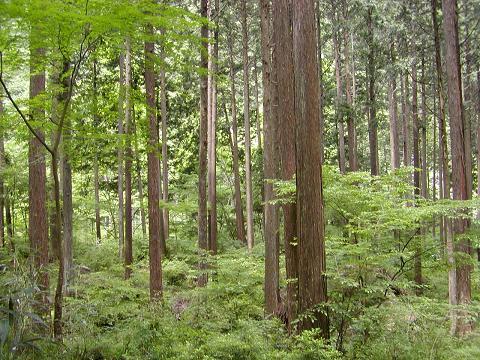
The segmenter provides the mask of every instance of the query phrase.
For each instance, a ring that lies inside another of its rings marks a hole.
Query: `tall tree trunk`
[[[321,150],[321,160],[323,165],[324,159],[324,104],[325,102],[323,78],[324,74],[323,67],[323,49],[322,24],[322,19],[321,0],[316,0],[316,8],[315,15],[316,13],[317,37],[317,46],[319,69],[319,73],[320,109],[319,120],[321,132],[320,144]]]
[[[367,41],[369,50],[368,53],[368,120],[369,136],[370,158],[370,165],[371,175],[374,176],[379,175],[378,144],[378,137],[377,133],[378,129],[378,125],[376,117],[376,102],[375,83],[376,79],[375,50],[374,38],[373,15],[373,9],[370,5],[367,12]]]
[[[262,136],[261,125],[260,116],[259,87],[258,74],[257,61],[257,57],[255,54],[254,59],[254,67],[253,72],[254,72],[255,94],[255,106],[256,128],[258,143],[258,149],[263,149],[262,142]],[[262,198],[263,200],[263,195]]]
[[[204,252],[208,250],[208,230],[207,207],[207,162],[208,140],[208,109],[209,105],[208,100],[208,75],[206,72],[208,68],[209,57],[208,46],[209,31],[207,24],[202,24],[201,29],[201,38],[203,39],[200,57],[200,67],[205,73],[200,74],[200,110],[199,133],[199,168],[198,172],[199,176],[198,213],[198,243],[201,254],[200,269],[206,268],[205,256]],[[208,20],[208,8],[209,4],[208,0],[201,0],[200,5],[200,14],[204,20]],[[201,273],[197,282],[199,286],[204,286],[207,281],[207,273]]]
[[[133,102],[132,105],[132,126],[134,142],[134,146],[135,168],[137,180],[137,188],[139,200],[141,221],[142,233],[143,238],[146,239],[147,235],[146,224],[146,219],[144,201],[144,195],[142,175],[142,169],[140,159],[140,154],[138,144],[138,135],[136,126],[136,122],[135,107]]]
[[[95,152],[94,163],[94,180],[95,212],[95,218],[96,240],[96,244],[100,243],[101,239],[101,230],[100,207],[99,184],[99,175],[98,154],[99,153]],[[93,113],[94,121],[94,127],[98,126],[100,121],[98,111],[98,99],[97,76],[98,72],[97,65],[98,65],[96,60],[94,60],[93,69],[93,83],[94,105],[94,115]]]
[[[296,170],[295,132],[296,127],[295,120],[295,87],[291,2],[290,0],[280,0],[273,3],[273,38],[275,46],[273,53],[273,70],[278,96],[278,103],[273,103],[272,116],[270,125],[272,133],[269,140],[274,142],[269,146],[274,146],[275,139],[278,135],[280,150],[281,178],[286,181],[291,181],[294,177]],[[289,331],[293,330],[291,325],[296,317],[298,286],[297,280],[298,276],[298,257],[296,244],[297,230],[296,202],[283,204],[285,253],[286,263],[287,291],[287,314]],[[278,266],[278,231],[276,228],[271,240],[272,244],[271,251],[276,251],[272,256],[273,265]],[[271,305],[279,301],[278,290],[272,286]],[[276,281],[274,286],[278,287],[278,275],[276,267],[272,272],[272,280]],[[276,164],[271,162],[269,170],[271,177],[276,175]],[[278,161],[272,157],[271,161]],[[270,151],[276,151],[272,147]],[[317,127],[319,125],[317,116]]]
[[[167,130],[167,125],[168,117],[167,108],[166,75],[165,66],[163,63],[160,70],[160,92],[161,96],[160,103],[162,127],[162,170],[163,174],[162,178],[163,182],[163,201],[167,204],[169,197],[169,180],[168,157]],[[167,206],[163,209],[164,237],[166,241],[169,237],[169,210]],[[160,54],[162,62],[165,62],[165,51],[163,46],[161,46]]]
[[[5,223],[4,219],[5,197],[6,199],[4,182],[5,160],[5,156],[4,133],[4,129],[0,128],[0,246],[4,248],[6,244],[5,235]],[[0,123],[6,123],[3,118],[4,114],[2,94],[0,90]]]
[[[350,65],[350,36],[346,27],[344,33],[344,37],[345,77],[346,101],[348,108],[347,118],[348,136],[348,154],[350,171],[358,171],[357,147],[356,130],[353,105],[352,88],[352,79]],[[348,5],[346,1],[343,1],[344,13],[344,19],[345,23],[348,23],[349,15]]]
[[[342,81],[340,52],[341,44],[338,27],[339,20],[335,10],[333,15],[332,13],[333,22],[337,24],[334,29],[333,41],[334,47],[334,55],[336,87],[336,99],[335,103],[336,113],[336,118],[338,133],[338,153],[339,169],[342,174],[346,172],[345,165],[345,138],[343,118],[343,86]]]
[[[391,166],[392,170],[400,168],[399,136],[398,129],[398,116],[397,95],[396,70],[392,68],[389,78],[389,93],[388,97],[389,101],[389,108],[390,130],[390,148]],[[390,57],[392,66],[395,66],[396,61],[395,54],[395,44],[393,41],[390,48]]]
[[[159,200],[160,200],[159,186],[160,182],[160,174],[158,154],[158,134],[155,110],[155,84],[154,61],[154,43],[146,40],[145,45],[145,70],[144,72],[145,80],[147,116],[149,122],[148,159],[148,191],[149,245],[150,297],[153,301],[161,298],[163,289],[162,282],[162,268],[161,264],[162,248],[162,241],[164,241],[164,230],[162,226]],[[147,24],[146,31],[147,36],[153,36],[153,27]]]
[[[118,182],[117,186],[118,198],[118,230],[119,252],[119,257],[123,258],[124,236],[124,158],[123,139],[124,129],[123,131],[124,123],[124,108],[125,86],[125,57],[122,52],[119,57],[119,67],[120,71],[119,78],[119,83],[118,112],[118,132],[119,138],[118,145]]]
[[[401,84],[402,106],[402,120],[403,150],[403,164],[405,167],[410,166],[410,137],[409,120],[410,112],[409,99],[409,95],[408,86],[409,88],[408,75],[406,74],[402,74]]]
[[[216,81],[217,71],[217,66],[219,54],[219,0],[215,0],[215,10],[213,15],[215,18],[215,29],[213,35],[214,41],[212,55],[209,59],[211,72],[210,75],[210,89],[211,93],[209,105],[210,115],[208,118],[209,122],[208,155],[208,196],[209,200],[208,219],[209,224],[208,249],[213,254],[217,254],[217,203],[216,180],[216,133],[217,111],[217,85]]]
[[[316,327],[321,328],[323,338],[329,338],[329,329],[328,316],[316,308],[327,301],[327,283],[325,273],[326,268],[322,182],[321,151],[319,142],[321,131],[319,124],[319,110],[318,61],[315,49],[315,33],[314,0],[298,0],[292,3],[293,11],[293,40],[295,95],[296,147],[297,219],[298,241],[298,289],[298,311],[302,314],[308,311],[313,311],[313,319],[300,321],[299,326],[301,330]]]
[[[73,197],[72,174],[71,163],[70,159],[71,153],[71,137],[72,135],[70,119],[66,119],[65,129],[63,132],[63,154],[62,158],[63,176],[62,182],[63,212],[63,245],[64,267],[64,293],[67,294],[68,288],[71,284],[73,280],[73,274],[72,270],[73,266]],[[69,84],[69,79],[68,75],[70,68],[69,62],[65,61],[63,65],[63,69],[60,75],[60,79],[62,91],[58,96],[58,104],[63,104],[67,100]]]
[[[234,196],[236,220],[236,230],[237,238],[242,244],[246,244],[245,228],[243,211],[243,207],[241,195],[241,183],[239,167],[238,131],[237,111],[236,102],[235,71],[233,48],[233,36],[230,28],[228,36],[230,76],[231,88],[231,101],[232,131],[232,154],[234,178]],[[270,97],[269,90],[265,84],[265,79],[264,81],[264,101]],[[267,118],[264,113],[264,124]],[[264,105],[264,112],[265,110],[265,103]]]
[[[132,224],[133,220],[132,211],[132,167],[133,155],[131,138],[133,133],[132,129],[131,102],[132,65],[131,56],[131,43],[130,38],[127,37],[125,41],[126,54],[125,63],[125,126],[126,142],[125,165],[125,236],[124,259],[125,271],[124,275],[125,279],[129,279],[132,273],[133,251],[133,228]]]
[[[413,134],[412,138],[413,146],[413,154],[414,176],[414,191],[415,199],[419,199],[421,186],[420,181],[420,165],[419,138],[419,133],[420,127],[418,115],[418,94],[417,71],[417,63],[416,52],[414,49],[412,68],[412,122]],[[421,239],[417,237],[415,245],[414,276],[414,280],[417,286],[416,291],[417,295],[420,295],[421,291],[422,278],[421,245]]]
[[[442,7],[444,18],[443,24],[445,43],[448,92],[448,104],[450,123],[451,153],[452,155],[452,176],[453,200],[469,200],[467,173],[465,121],[462,96],[460,56],[458,33],[457,4],[456,0],[442,0]],[[469,304],[471,301],[471,266],[464,264],[462,265],[457,265],[456,273],[457,283],[457,302],[461,305]],[[459,318],[454,331],[456,334],[461,335],[471,332],[472,326],[470,322],[466,319]],[[462,235],[468,228],[468,222],[460,217],[454,220],[454,235]],[[460,238],[457,242],[457,250],[464,253],[467,256],[471,256],[471,245],[469,239]]]
[[[241,10],[242,41],[243,65],[243,78],[244,116],[245,138],[245,166],[246,172],[245,176],[246,188],[246,202],[247,224],[247,247],[250,252],[252,250],[254,243],[254,225],[253,202],[252,176],[251,161],[251,147],[250,124],[250,104],[249,97],[250,93],[249,88],[249,68],[250,66],[248,52],[248,42],[247,7],[247,0],[240,0]]]
[[[43,145],[36,137],[32,135],[29,142],[29,238],[33,265],[38,275],[37,281],[41,290],[47,292],[49,284],[48,273],[46,267],[48,264],[48,233],[46,187],[46,170],[45,155]],[[30,99],[33,100],[38,96],[45,92],[45,71],[42,67],[41,62],[45,55],[45,50],[42,48],[37,48],[32,43],[30,51]],[[40,122],[45,116],[45,110],[41,107],[36,107],[31,109],[31,117]],[[43,130],[37,129],[39,136],[44,139]],[[46,302],[46,296],[43,296],[43,302]]]
[[[477,149],[477,196],[480,196],[480,62],[477,63],[476,76],[476,102],[477,124],[476,135],[477,143],[476,141]],[[477,258],[480,262],[480,246],[477,250]],[[480,218],[480,211],[477,215],[477,218]]]

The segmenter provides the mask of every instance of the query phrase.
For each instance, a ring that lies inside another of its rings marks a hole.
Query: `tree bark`
[[[5,156],[4,133],[4,129],[0,127],[0,246],[4,248],[6,244],[5,235],[5,220],[4,216],[5,200],[6,197],[5,192],[4,180],[5,164]],[[3,119],[4,113],[2,97],[2,93],[0,90],[0,121],[3,125],[6,121]]]
[[[234,181],[234,196],[236,220],[236,230],[237,238],[242,244],[246,244],[245,227],[244,221],[243,206],[241,195],[241,183],[239,167],[238,133],[237,109],[236,104],[235,69],[233,50],[233,37],[231,27],[228,36],[230,76],[231,88],[231,96],[232,136],[232,145],[231,147],[233,163]],[[270,96],[264,81],[264,100]],[[264,114],[264,122],[266,121],[266,117]]]
[[[400,166],[399,137],[398,126],[398,112],[397,95],[396,70],[392,68],[389,78],[389,97],[388,95],[389,103],[390,137],[390,144],[391,166],[392,170],[398,169]],[[394,67],[396,63],[395,50],[395,44],[393,41],[390,48],[390,53],[391,65]]]
[[[163,201],[168,204],[169,194],[169,180],[168,157],[167,128],[168,116],[167,108],[166,75],[165,66],[163,63],[160,70],[160,90],[161,96],[160,103],[162,127],[162,170],[163,174],[162,178],[163,184]],[[164,235],[166,241],[169,237],[169,211],[168,207],[164,207],[163,211]],[[161,46],[160,55],[162,63],[163,62],[165,61],[165,51],[163,46]]]
[[[370,159],[370,168],[372,176],[379,176],[378,143],[378,137],[377,133],[378,129],[378,125],[376,117],[376,99],[375,84],[376,78],[375,49],[374,38],[373,15],[373,8],[370,6],[367,11],[367,31],[368,55],[368,121],[369,137]]]
[[[148,153],[148,190],[149,246],[150,294],[151,300],[157,300],[161,298],[163,289],[162,282],[162,267],[161,263],[162,251],[162,240],[164,240],[164,230],[162,227],[159,199],[160,199],[159,187],[160,181],[158,134],[155,110],[155,84],[154,61],[154,43],[146,40],[145,45],[145,69],[144,73],[145,79],[146,98],[147,116],[149,124]],[[147,24],[145,33],[149,36],[153,36],[153,27]]]
[[[461,71],[458,32],[457,3],[456,0],[442,0],[442,7],[444,18],[443,24],[445,43],[448,92],[448,104],[450,123],[451,153],[452,155],[452,174],[453,200],[468,200],[470,197],[468,192],[466,142],[464,110],[462,100]],[[456,271],[457,287],[457,302],[461,305],[469,304],[471,301],[471,265],[457,265]],[[466,319],[459,318],[454,329],[455,334],[459,335],[463,335],[472,331],[472,324]],[[462,235],[468,228],[468,222],[460,217],[454,220],[454,235]],[[471,256],[471,249],[470,240],[461,238],[457,242],[457,251],[462,252],[467,256]]]
[[[117,186],[118,198],[118,230],[119,252],[119,257],[123,259],[124,235],[124,156],[123,141],[124,129],[123,131],[124,123],[124,108],[125,86],[125,57],[122,52],[119,57],[119,83],[118,112],[118,133],[119,137],[117,158],[118,156],[118,182]]]
[[[125,165],[125,236],[124,259],[125,271],[124,275],[125,279],[129,279],[132,273],[133,251],[133,228],[132,224],[133,220],[132,211],[132,167],[133,155],[131,138],[133,133],[132,128],[131,103],[132,64],[131,57],[131,43],[130,38],[127,37],[125,41],[126,56],[125,61],[125,126],[126,142]]]
[[[247,0],[241,0],[240,4],[241,8],[242,43],[243,63],[243,78],[244,116],[245,138],[245,166],[246,172],[245,176],[246,186],[246,202],[247,224],[247,247],[250,252],[253,248],[254,244],[254,225],[253,202],[252,176],[251,161],[251,147],[250,124],[250,101],[249,97],[250,93],[249,88],[249,65],[250,67],[248,52],[249,51],[248,44],[249,39],[248,35],[247,12]]]
[[[48,292],[49,280],[48,273],[46,267],[48,264],[48,224],[46,202],[46,170],[45,155],[43,145],[36,137],[32,135],[29,142],[29,238],[33,265],[38,275],[37,279],[39,287],[42,291]],[[45,55],[45,49],[41,48],[36,48],[35,45],[31,45],[30,54],[31,58],[30,63],[30,99],[33,100],[38,96],[45,92],[45,71],[41,65],[41,60]],[[31,113],[30,117],[40,122],[45,116],[45,110],[41,106],[29,109]],[[37,134],[44,140],[45,138],[41,129],[36,129]],[[46,300],[46,296],[42,296],[44,303]]]
[[[94,186],[95,208],[95,218],[96,240],[96,244],[100,243],[101,239],[101,230],[100,207],[99,184],[99,175],[98,154],[95,150],[94,159]],[[93,69],[93,85],[94,107],[94,115],[93,113],[94,121],[94,127],[98,126],[100,121],[98,111],[98,101],[97,74],[97,62],[98,61],[94,60]]]
[[[298,277],[298,313],[312,312],[313,321],[307,320],[300,321],[299,326],[301,330],[316,327],[321,328],[323,338],[329,338],[329,329],[328,316],[317,309],[327,301],[327,292],[324,226],[321,155],[320,144],[321,130],[319,124],[318,63],[315,44],[315,33],[314,0],[298,0],[292,3],[293,11],[293,41],[295,92],[296,146],[297,217],[299,270]]]

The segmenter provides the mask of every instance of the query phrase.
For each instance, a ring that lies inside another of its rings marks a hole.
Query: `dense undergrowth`
[[[480,333],[476,324],[476,330],[466,338],[450,337],[449,308],[447,304],[447,267],[437,233],[433,236],[430,222],[435,214],[452,212],[452,205],[424,203],[416,207],[406,206],[405,193],[411,189],[402,182],[405,174],[386,176],[373,180],[365,174],[342,176],[325,168],[325,195],[327,206],[327,257],[331,340],[325,344],[314,331],[289,336],[281,320],[265,317],[263,308],[264,253],[261,239],[250,255],[231,239],[227,228],[221,228],[221,254],[209,260],[209,281],[207,287],[197,288],[198,264],[195,235],[195,223],[182,220],[176,224],[168,243],[168,253],[163,263],[164,297],[162,303],[150,304],[148,285],[148,244],[138,231],[134,240],[135,258],[132,277],[127,282],[123,278],[124,270],[118,258],[116,240],[108,237],[96,245],[85,224],[77,223],[75,246],[76,278],[64,306],[65,334],[63,344],[51,341],[49,315],[39,312],[38,292],[27,264],[28,248],[18,238],[16,251],[13,255],[1,248],[0,296],[0,326],[1,358],[42,359],[350,359],[480,359]],[[472,280],[473,304],[467,309],[470,321],[477,323],[479,310],[479,273],[474,262]],[[423,283],[420,287],[413,282],[413,262],[416,246],[422,247]],[[288,197],[290,184],[279,184],[279,193]],[[419,224],[430,228],[420,239],[416,234]],[[50,268],[52,295],[55,276],[55,264]],[[477,232],[474,225],[469,236],[474,240]],[[285,289],[285,279],[281,278],[281,287]],[[400,231],[401,236],[394,236],[394,230]]]

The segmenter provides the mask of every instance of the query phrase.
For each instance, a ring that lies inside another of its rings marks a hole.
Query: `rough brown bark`
[[[39,286],[42,291],[48,291],[49,282],[48,273],[45,267],[48,265],[48,224],[46,202],[46,175],[45,150],[41,142],[36,137],[32,135],[29,142],[29,238],[33,265],[37,274],[37,279]],[[41,48],[36,48],[32,44],[30,52],[31,56],[30,65],[30,99],[34,99],[45,91],[45,71],[40,64],[41,60],[45,55],[45,50]],[[31,117],[38,121],[44,118],[45,114],[45,110],[41,107],[31,108]],[[43,139],[45,138],[41,129],[36,129],[37,133]],[[46,301],[46,296],[42,298]]]
[[[315,45],[315,33],[314,0],[298,0],[292,3],[293,11],[293,42],[295,93],[296,149],[297,217],[298,244],[298,289],[298,313],[312,312],[313,320],[300,320],[299,325],[300,330],[319,326],[323,337],[329,338],[329,328],[328,317],[325,312],[319,311],[318,306],[322,306],[327,300],[327,291],[324,229],[321,154],[319,139],[321,135],[321,130],[319,125],[318,62]]]
[[[132,72],[131,49],[130,37],[125,40],[126,57],[125,58],[125,132],[126,136],[125,159],[125,235],[124,258],[125,271],[124,275],[125,279],[129,279],[132,273],[133,251],[133,228],[132,223],[133,219],[132,212],[132,170],[133,154],[131,138],[133,133],[132,129],[131,98],[131,85]]]
[[[247,248],[251,251],[254,245],[254,225],[253,202],[252,173],[251,164],[251,147],[250,124],[250,110],[249,71],[249,67],[250,65],[248,52],[249,48],[248,42],[249,42],[247,18],[247,0],[241,0],[240,5],[242,33],[242,49],[243,71],[243,96],[244,110],[245,144],[245,171],[246,193],[247,242]]]
[[[232,126],[231,124],[232,140],[231,149],[232,153],[234,178],[234,196],[236,220],[236,230],[237,238],[242,244],[246,244],[245,226],[244,222],[243,205],[241,195],[241,183],[239,167],[238,131],[237,109],[236,102],[235,72],[234,68],[233,43],[233,37],[231,27],[228,36],[229,56],[231,96],[231,106]],[[264,101],[269,98],[268,90],[264,84]],[[264,114],[264,123],[266,118]]]
[[[278,134],[280,149],[281,178],[286,181],[291,181],[294,177],[296,169],[295,131],[296,127],[295,118],[295,89],[293,44],[291,0],[279,0],[273,3],[273,37],[274,41],[273,64],[273,71],[275,75],[276,90],[278,94],[278,104],[274,102],[273,107],[277,111],[272,111],[271,126],[272,133],[269,141],[275,141],[275,130]],[[298,257],[296,243],[297,232],[296,227],[296,201],[283,205],[284,231],[287,289],[287,314],[289,331],[292,331],[292,323],[296,317],[296,305],[298,290]],[[276,262],[272,265],[278,266],[278,232],[276,228],[271,240],[271,252],[275,251],[271,260]],[[272,286],[271,305],[278,300],[278,290]],[[278,274],[276,269],[272,271],[272,281],[275,280],[278,288]],[[269,170],[270,175],[275,177],[275,163],[271,163]],[[275,161],[272,157],[271,161]]]
[[[450,124],[451,152],[452,160],[452,187],[454,200],[465,200],[469,199],[467,173],[465,121],[462,97],[460,56],[458,33],[457,0],[442,0],[442,8],[444,17],[443,22],[444,36],[445,40],[448,98],[448,105]],[[456,269],[457,289],[457,303],[463,305],[471,303],[471,266],[464,264],[458,264]],[[454,332],[459,335],[461,335],[471,332],[472,326],[470,322],[465,319],[458,319]],[[471,256],[471,249],[470,240],[461,237],[457,242],[457,251],[462,252],[467,256]],[[454,235],[462,235],[468,227],[468,222],[460,218],[454,219]]]
[[[161,216],[159,202],[160,197],[159,190],[160,178],[157,124],[155,110],[155,89],[154,56],[154,43],[147,41],[145,43],[145,69],[144,73],[145,79],[146,98],[147,116],[149,125],[148,156],[148,195],[149,241],[150,296],[151,300],[157,300],[161,298],[163,289],[162,282],[162,269],[161,262],[162,250],[161,246],[164,233],[160,219]],[[153,27],[147,24],[145,33],[149,36],[153,36]]]

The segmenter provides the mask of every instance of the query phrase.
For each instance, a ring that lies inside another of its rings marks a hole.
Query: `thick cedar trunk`
[[[468,164],[466,152],[466,141],[464,111],[462,101],[461,71],[458,32],[457,5],[456,0],[442,0],[442,8],[444,16],[443,27],[445,40],[448,93],[448,104],[450,123],[451,153],[452,155],[452,187],[454,200],[466,200],[470,198],[468,191]],[[471,303],[471,265],[458,265],[456,270],[457,286],[457,303],[463,305]],[[468,333],[472,330],[471,324],[465,319],[458,319],[454,332],[460,335]],[[453,219],[454,227],[454,235],[462,235],[468,228],[468,222],[461,218]],[[457,251],[462,252],[467,256],[471,256],[471,247],[470,240],[460,238],[456,244]]]
[[[293,39],[295,98],[296,142],[297,223],[298,240],[298,313],[312,312],[313,319],[303,320],[298,323],[301,330],[316,327],[321,328],[323,338],[329,338],[329,325],[327,315],[316,307],[327,302],[327,283],[325,273],[326,269],[322,181],[321,152],[319,142],[321,131],[319,124],[318,63],[315,45],[315,33],[314,0],[297,0],[292,3],[293,11]]]
[[[367,13],[367,41],[369,50],[368,53],[368,121],[369,137],[370,159],[370,165],[371,175],[374,176],[379,175],[378,144],[378,137],[377,133],[378,125],[376,117],[376,102],[375,83],[376,79],[375,50],[374,38],[373,17],[373,8],[369,6]]]
[[[398,116],[397,95],[396,70],[392,69],[391,73],[389,77],[389,92],[388,96],[389,102],[389,114],[390,136],[390,148],[391,166],[392,170],[400,168],[399,136],[398,127]],[[390,57],[392,65],[395,65],[396,60],[395,55],[395,45],[393,41],[390,48]]]
[[[252,250],[254,243],[254,225],[253,202],[252,176],[251,161],[251,147],[250,124],[250,104],[249,97],[250,93],[249,88],[249,59],[248,52],[249,48],[248,43],[249,39],[248,35],[247,12],[247,0],[241,0],[240,4],[241,8],[242,43],[243,76],[244,123],[245,131],[245,173],[246,191],[247,235],[247,247],[250,252]]]
[[[217,84],[216,80],[217,72],[217,67],[219,52],[219,0],[215,0],[215,11],[213,16],[215,17],[215,29],[213,34],[214,40],[212,55],[209,58],[211,74],[209,74],[210,78],[210,95],[208,125],[209,132],[208,141],[208,200],[209,205],[208,214],[208,249],[213,254],[217,254],[217,203],[216,180],[216,133],[217,111]]]
[[[293,48],[292,17],[290,9],[291,1],[287,0],[279,0],[273,3],[273,37],[274,41],[273,66],[278,102],[273,104],[271,126],[273,131],[271,140],[275,141],[275,129],[278,133],[280,149],[281,179],[288,181],[293,180],[296,170],[295,132],[295,88]],[[297,249],[295,244],[297,235],[296,226],[296,203],[292,202],[283,205],[287,288],[287,314],[289,330],[292,331],[292,323],[296,317],[296,305],[298,289],[298,260]],[[274,265],[278,267],[278,239],[277,228],[271,239],[271,250],[276,252],[272,257],[276,261]],[[272,301],[278,301],[278,290],[272,286]],[[270,164],[271,175],[275,177],[275,164]],[[276,273],[275,284],[278,288],[278,273]],[[275,300],[273,295],[277,296]]]
[[[242,244],[246,244],[245,226],[244,222],[243,207],[241,195],[241,183],[239,167],[238,131],[237,111],[236,102],[236,95],[234,63],[233,50],[233,36],[230,28],[228,41],[229,51],[230,81],[231,83],[231,109],[232,123],[231,127],[232,137],[232,142],[231,147],[233,163],[234,183],[234,196],[236,220],[236,232],[237,238]],[[268,88],[266,92],[266,87],[264,84],[264,100],[269,97]],[[264,123],[265,121],[265,114],[264,116]]]
[[[95,218],[96,240],[97,245],[101,239],[101,226],[100,211],[99,188],[99,174],[98,155],[99,154],[95,153],[94,164],[94,185],[95,207]],[[94,126],[98,126],[100,121],[98,111],[98,103],[97,92],[98,92],[97,85],[97,63],[95,59],[93,67],[93,83],[94,105],[94,115],[93,113],[94,121]]]
[[[29,238],[32,258],[34,267],[38,275],[37,281],[39,286],[42,291],[48,291],[49,282],[48,273],[45,268],[48,264],[48,233],[46,187],[46,168],[44,148],[40,141],[32,135],[29,142]],[[30,80],[30,99],[34,99],[45,91],[45,71],[39,66],[38,61],[44,57],[45,53],[44,49],[33,48],[33,45],[31,49]],[[31,108],[31,117],[40,122],[45,115],[45,111],[41,108]],[[40,129],[36,129],[39,136],[44,139],[43,133]],[[46,298],[44,295],[43,299],[45,302]]]
[[[124,258],[125,271],[124,275],[125,279],[129,279],[132,273],[133,251],[132,200],[132,169],[133,155],[131,138],[133,133],[132,129],[131,98],[131,84],[132,72],[131,49],[130,40],[127,36],[125,43],[126,52],[125,65],[125,132],[126,136],[125,169],[125,235]]]
[[[208,44],[209,31],[207,24],[202,24],[201,31],[202,45],[200,58],[200,68],[205,72],[200,75],[200,110],[199,133],[199,168],[198,172],[199,176],[198,213],[198,245],[201,252],[201,258],[199,266],[202,271],[206,266],[206,262],[204,258],[205,253],[208,249],[208,234],[207,201],[207,162],[208,140],[208,105],[208,76],[207,72],[209,59]],[[201,0],[200,7],[200,15],[206,20],[208,17],[208,0]],[[197,283],[200,287],[206,285],[207,277],[207,273],[200,273]]]
[[[346,169],[345,168],[346,155],[345,152],[345,138],[343,118],[343,86],[342,81],[340,52],[341,44],[339,34],[338,25],[335,25],[333,38],[334,50],[335,76],[336,82],[336,99],[335,103],[336,111],[336,117],[338,133],[338,153],[339,169],[342,174],[344,174]],[[336,23],[340,22],[335,12],[332,17]]]
[[[162,247],[162,242],[164,238],[164,231],[161,220],[160,222],[161,212],[159,204],[160,196],[159,190],[160,178],[160,174],[158,152],[158,137],[157,124],[155,110],[155,84],[154,61],[154,43],[147,41],[145,43],[145,70],[144,72],[145,80],[147,116],[149,126],[148,155],[148,195],[149,241],[150,297],[152,301],[162,298],[162,269],[161,265]],[[147,24],[146,31],[148,36],[153,36],[153,27]]]
[[[118,225],[119,257],[123,258],[124,236],[124,160],[123,137],[124,132],[123,128],[124,118],[124,107],[125,85],[125,57],[123,53],[119,57],[119,86],[118,111],[118,128],[119,142],[117,158],[118,156],[118,181],[117,185],[118,199]]]

